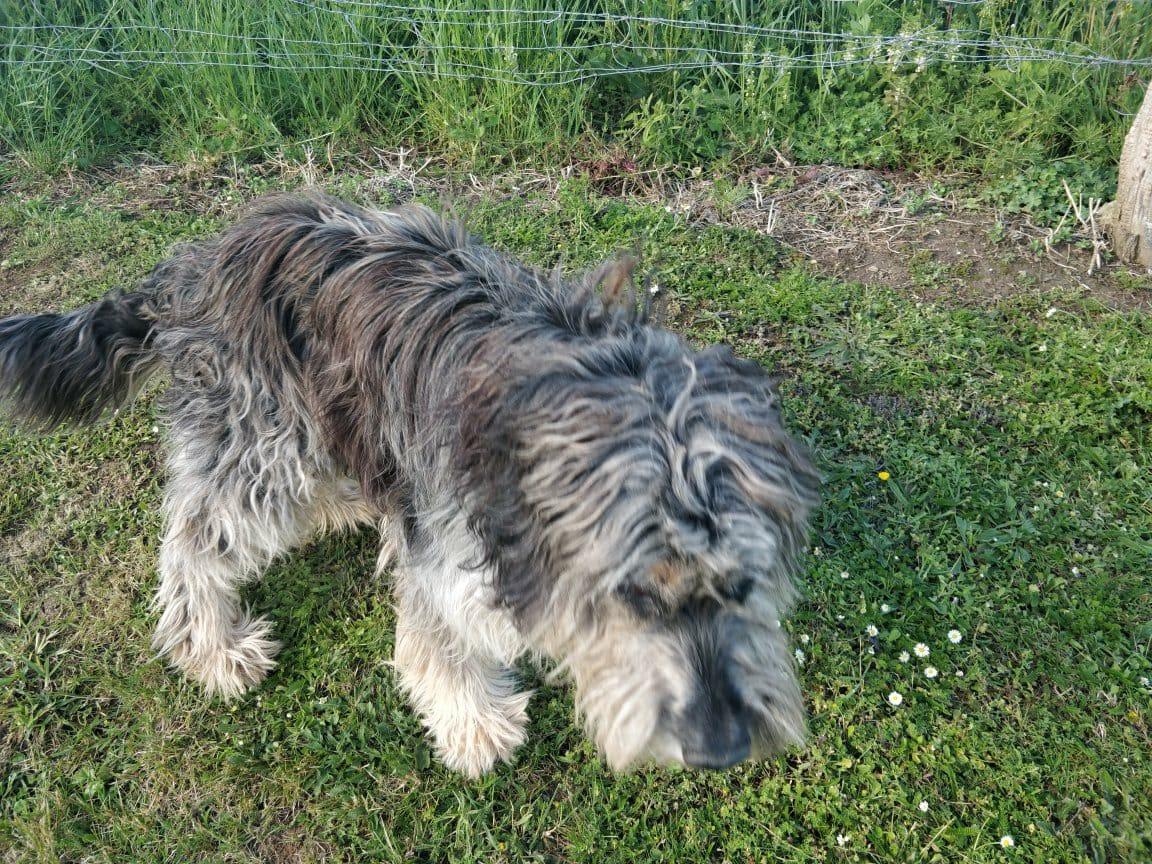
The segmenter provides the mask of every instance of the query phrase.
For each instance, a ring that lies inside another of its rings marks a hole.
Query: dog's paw
[[[189,677],[199,682],[207,694],[229,700],[237,697],[261,683],[276,664],[274,659],[281,646],[272,636],[272,622],[262,618],[244,618],[235,625],[231,632],[231,639],[225,644],[200,645],[189,643],[179,646],[170,652],[171,662]]]
[[[525,739],[527,722],[526,708],[531,693],[519,693],[507,698],[500,710],[478,714],[462,714],[431,730],[437,754],[446,767],[475,779],[492,770],[499,761],[511,762],[516,751]]]

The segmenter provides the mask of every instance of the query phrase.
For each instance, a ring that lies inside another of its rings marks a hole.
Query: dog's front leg
[[[421,556],[414,560],[405,554],[396,573],[397,619],[394,661],[403,688],[428,729],[439,757],[450,768],[475,778],[492,769],[498,760],[509,761],[524,738],[530,692],[521,691],[511,664],[523,648],[507,616],[488,604],[481,574]]]

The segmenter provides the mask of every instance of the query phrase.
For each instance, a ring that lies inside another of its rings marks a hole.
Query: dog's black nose
[[[682,728],[681,742],[684,763],[691,768],[722,770],[746,760],[750,753],[751,742],[747,715],[741,704],[730,693],[701,692],[689,707]]]
[[[742,735],[742,740],[723,742],[717,742],[710,748],[700,751],[684,751],[684,763],[689,767],[697,769],[714,770],[724,770],[745,761],[748,757],[750,752],[750,740],[748,734],[745,730]]]

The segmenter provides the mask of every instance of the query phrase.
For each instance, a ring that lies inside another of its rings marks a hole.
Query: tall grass
[[[423,3],[379,5],[369,0],[11,0],[0,8],[0,145],[27,164],[49,171],[133,147],[167,152],[257,150],[291,141],[366,138],[385,145],[413,138],[471,160],[568,156],[590,142],[611,141],[640,162],[683,165],[791,151],[802,159],[878,165],[946,163],[1001,171],[1071,156],[1096,164],[1112,162],[1143,81],[1116,68],[1044,63],[924,65],[911,56],[844,68],[716,67],[707,60],[784,50],[803,55],[832,49],[827,37],[791,38],[676,25],[693,20],[829,34],[947,33],[975,29],[987,40],[1008,36],[1076,43],[1112,56],[1136,57],[1152,53],[1152,4],[1109,0],[992,0],[959,6],[936,0],[794,0],[785,3],[747,0],[510,0],[427,0]],[[619,69],[620,74],[576,81],[573,73],[588,67]],[[696,66],[656,72],[635,71],[654,62]],[[589,14],[584,19],[538,14],[556,8]],[[552,81],[546,88],[513,79],[518,76]],[[46,25],[85,26],[88,30],[55,29]]]

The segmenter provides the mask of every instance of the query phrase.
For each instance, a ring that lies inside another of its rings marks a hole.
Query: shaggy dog
[[[574,683],[578,708],[600,750],[615,768],[649,761],[719,769],[801,740],[804,711],[781,621],[794,597],[792,583],[818,479],[805,452],[782,428],[773,386],[762,369],[719,346],[698,351],[648,321],[634,299],[628,262],[611,263],[575,282],[528,268],[482,245],[460,226],[416,205],[382,213],[313,195],[270,199],[214,241],[180,247],[134,289],[70,313],[19,316],[0,321],[0,391],[13,416],[51,426],[67,420],[91,421],[130,397],[151,373],[166,368],[167,474],[154,648],[211,694],[232,698],[263,681],[278,651],[271,622],[244,609],[237,591],[275,558],[320,531],[371,523],[382,531],[381,568],[395,560],[395,668],[446,765],[474,776],[509,758],[525,736],[527,693],[519,687],[512,667],[525,654],[547,658]]]

